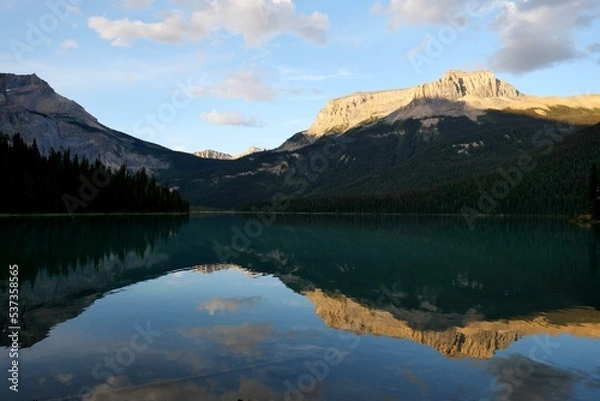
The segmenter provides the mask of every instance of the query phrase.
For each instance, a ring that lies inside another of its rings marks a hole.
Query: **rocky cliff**
[[[475,120],[487,110],[503,110],[508,109],[525,110],[529,109],[536,110],[538,114],[546,114],[551,107],[558,106],[592,108],[600,108],[600,96],[583,96],[567,98],[541,98],[524,95],[511,85],[498,79],[491,71],[464,72],[456,70],[451,70],[438,80],[407,89],[362,93],[358,93],[332,100],[318,113],[316,120],[306,133],[312,136],[319,136],[329,133],[340,133],[383,118],[390,122],[402,119],[413,118],[418,119],[445,116],[466,116]]]

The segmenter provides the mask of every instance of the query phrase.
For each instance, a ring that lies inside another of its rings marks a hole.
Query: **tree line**
[[[129,171],[125,165],[115,171],[104,167],[98,159],[94,163],[67,150],[57,151],[52,148],[47,156],[41,154],[34,139],[33,145],[27,145],[19,133],[12,137],[0,134],[0,181],[4,187],[3,194],[0,198],[0,213],[110,213],[119,212],[132,213],[171,212],[184,213],[189,212],[189,203],[182,198],[178,191],[157,183],[155,176],[149,176],[143,168],[135,172]]]
[[[582,174],[585,168],[572,169],[572,165],[552,165],[554,169],[540,168],[530,176],[523,175],[522,181],[513,183],[514,187],[500,180],[498,173],[482,175],[473,180],[467,180],[427,191],[409,191],[397,194],[389,193],[377,193],[376,188],[370,196],[355,196],[343,193],[326,196],[289,197],[284,212],[301,213],[396,214],[477,214],[500,215],[506,214],[523,215],[566,215],[571,216],[589,213],[595,220],[600,220],[600,177],[595,163]],[[269,202],[257,202],[244,205],[241,210],[245,211],[266,210],[271,206]],[[497,197],[498,182],[504,185],[506,196]],[[586,182],[589,176],[589,193],[586,193]]]

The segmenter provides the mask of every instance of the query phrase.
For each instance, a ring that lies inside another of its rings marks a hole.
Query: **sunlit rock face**
[[[419,119],[435,116],[466,116],[474,120],[488,110],[499,110],[512,109],[521,110],[530,109],[539,110],[538,114],[544,114],[553,106],[564,106],[574,108],[600,108],[600,95],[594,95],[565,98],[542,98],[524,95],[511,85],[499,79],[490,71],[463,72],[456,70],[451,70],[438,80],[407,89],[403,89],[354,94],[332,100],[320,111],[315,121],[306,133],[312,136],[319,136],[329,133],[340,133],[383,118],[390,122],[400,119],[414,118]]]
[[[360,335],[365,334],[407,339],[432,347],[444,355],[451,357],[459,357],[466,356],[483,359],[491,358],[497,350],[506,349],[511,344],[523,336],[541,334],[557,335],[566,334],[583,337],[600,338],[600,324],[594,323],[563,325],[551,323],[546,316],[539,316],[529,319],[520,319],[496,321],[487,321],[473,310],[463,315],[416,310],[399,309],[392,306],[382,309],[368,308],[340,294],[330,296],[319,290],[314,290],[303,293],[313,303],[316,312],[328,326],[337,329],[350,331]],[[560,312],[563,320],[569,316],[583,313],[594,314],[595,318],[589,321],[600,321],[600,312],[588,310],[574,310]]]

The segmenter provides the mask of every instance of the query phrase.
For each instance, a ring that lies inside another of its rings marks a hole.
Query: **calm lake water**
[[[600,400],[600,235],[557,219],[491,219],[479,221],[472,231],[462,218],[418,217],[373,217],[281,216],[276,219],[228,216],[184,217],[0,219],[0,250],[3,264],[19,265],[20,307],[19,393],[9,391],[8,274],[4,268],[0,280],[0,346],[0,400],[179,400],[265,401],[336,400]]]

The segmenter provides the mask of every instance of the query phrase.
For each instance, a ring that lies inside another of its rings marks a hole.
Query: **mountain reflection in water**
[[[600,353],[600,280],[597,275],[600,247],[599,234],[554,219],[488,219],[472,232],[461,219],[429,217],[280,217],[246,247],[236,247],[233,227],[243,228],[249,217],[208,216],[204,217],[101,218],[4,220],[1,225],[3,254],[13,263],[18,263],[21,276],[21,332],[23,363],[31,365],[31,396],[43,399],[75,395],[80,388],[88,388],[85,400],[140,399],[273,400],[297,397],[297,381],[311,364],[323,363],[327,349],[338,350],[343,363],[327,366],[328,375],[309,392],[299,392],[306,399],[435,399],[451,393],[458,397],[468,387],[472,398],[529,399],[534,394],[545,399],[585,399],[600,388],[600,367],[591,356]],[[135,330],[133,321],[142,326],[148,321],[161,335],[145,354],[137,355],[130,368],[99,381],[88,373],[100,358],[97,353],[113,355]],[[69,341],[74,344],[50,365],[42,361]],[[7,309],[7,284],[0,285],[0,308]],[[521,368],[523,377],[507,378],[504,372]],[[71,336],[84,334],[91,344],[83,346]],[[228,260],[221,259],[215,249],[227,252]],[[7,335],[2,333],[2,346],[7,346]],[[9,359],[0,357],[2,370]]]

